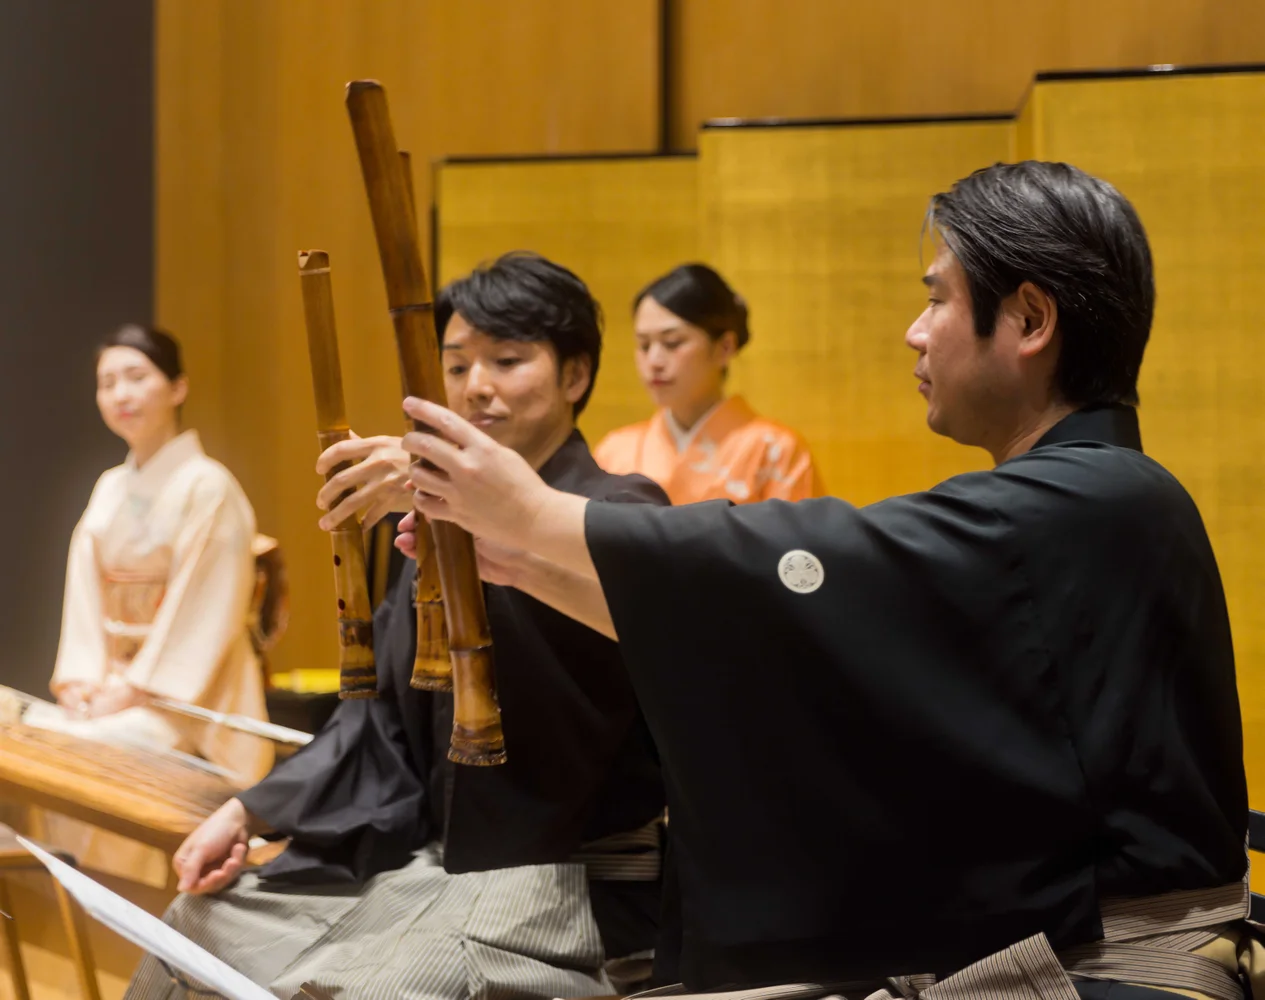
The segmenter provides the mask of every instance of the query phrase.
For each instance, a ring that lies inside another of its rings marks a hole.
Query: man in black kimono
[[[445,757],[452,728],[452,696],[410,689],[416,626],[410,561],[374,621],[380,698],[344,702],[313,742],[207,820],[174,857],[183,895],[167,914],[169,922],[262,985],[290,997],[305,980],[355,1000],[504,995],[552,997],[611,992],[603,963],[653,949],[660,907],[659,840],[664,798],[658,763],[615,643],[527,595],[548,592],[548,572],[514,575],[519,588],[486,586],[508,763],[491,767],[454,766]],[[667,504],[661,488],[640,476],[609,476],[596,465],[574,423],[592,389],[601,347],[599,310],[583,283],[567,270],[532,254],[507,255],[443,290],[437,303],[448,397],[457,409],[524,458],[550,486],[598,501]],[[277,860],[228,888],[241,871],[249,833],[258,830],[294,838]],[[134,979],[129,997],[184,996],[158,963],[149,958]],[[486,575],[511,583],[486,548]]]
[[[889,990],[929,996],[1123,997],[1164,986],[1227,999],[1241,995],[1232,958],[1245,907],[1246,792],[1231,638],[1219,572],[1197,509],[1180,483],[1141,450],[1135,387],[1152,319],[1154,295],[1150,249],[1135,211],[1113,187],[1066,165],[1029,162],[983,169],[934,198],[928,224],[940,246],[924,278],[930,301],[906,335],[932,430],[991,452],[997,468],[858,509],[836,498],[732,507],[720,501],[665,510],[593,504],[549,490],[521,461],[444,409],[410,399],[405,408],[440,433],[406,435],[405,446],[443,471],[413,473],[427,517],[454,520],[485,538],[516,544],[572,574],[569,599],[620,643],[665,769],[683,919],[679,953],[661,946],[662,971],[694,988],[810,981],[823,984],[903,976]],[[950,982],[929,983],[976,963]]]

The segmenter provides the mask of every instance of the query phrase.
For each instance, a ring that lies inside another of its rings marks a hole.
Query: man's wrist
[[[245,830],[248,836],[256,836],[270,831],[268,824],[250,812],[240,798],[234,797],[225,802],[223,808],[228,819]]]
[[[546,538],[549,532],[549,516],[552,498],[558,493],[541,480],[524,499],[524,514],[525,536],[528,541],[527,549],[528,555],[538,551],[538,543]]]

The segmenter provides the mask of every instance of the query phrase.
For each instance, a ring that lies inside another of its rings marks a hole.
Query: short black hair
[[[1061,347],[1054,386],[1064,401],[1077,406],[1116,403],[1136,405],[1138,377],[1153,318],[1155,295],[1152,258],[1146,234],[1134,208],[1114,186],[1065,163],[1026,161],[980,169],[933,198],[928,219],[964,268],[972,300],[976,335],[987,338],[993,334],[1002,300],[1028,281],[1047,292],[1057,303]]]
[[[637,294],[633,301],[634,313],[644,298],[650,297],[664,308],[687,322],[704,330],[712,340],[717,340],[727,332],[734,331],[740,350],[749,341],[748,310],[745,302],[713,268],[701,263],[686,263],[654,280]]]
[[[454,313],[459,313],[475,329],[493,338],[520,341],[548,341],[555,349],[560,365],[569,359],[586,355],[590,361],[589,386],[573,408],[577,417],[586,406],[596,382],[602,346],[602,313],[584,282],[571,271],[533,252],[512,251],[479,266],[470,274],[445,286],[436,297],[435,318],[440,343]]]
[[[141,352],[172,382],[184,375],[180,346],[174,337],[159,328],[137,324],[125,324],[114,331],[103,340],[96,350],[97,359],[110,347],[129,347]]]

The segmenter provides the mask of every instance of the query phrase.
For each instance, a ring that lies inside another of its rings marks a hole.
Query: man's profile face
[[[982,445],[990,438],[989,426],[1000,403],[1006,397],[1004,367],[997,356],[998,338],[976,336],[971,300],[965,272],[955,255],[942,242],[923,279],[928,295],[928,305],[905,334],[906,343],[919,354],[914,374],[919,380],[918,390],[927,401],[927,423],[933,431],[967,445]]]

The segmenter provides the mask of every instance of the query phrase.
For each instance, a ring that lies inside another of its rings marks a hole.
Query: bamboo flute
[[[339,633],[340,699],[377,698],[377,682],[373,647],[372,608],[369,593],[363,535],[359,520],[354,515],[343,520],[331,531]],[[317,416],[319,446],[323,450],[350,437],[350,428],[347,422],[335,325],[329,259],[323,250],[300,252],[298,260]],[[327,473],[326,481],[350,466],[351,462],[340,463]],[[331,509],[345,498],[346,493],[335,501]]]
[[[371,210],[406,391],[413,395],[440,403],[446,402],[432,303],[421,258],[416,221],[382,86],[375,81],[354,81],[347,86],[346,100]],[[459,763],[482,765],[499,764],[505,761],[504,741],[495,687],[491,637],[471,535],[450,522],[435,522],[432,529],[447,623],[453,678],[454,726],[448,758]],[[414,421],[415,430],[430,431],[426,425]]]
[[[417,644],[410,686],[416,689],[449,691],[453,689],[452,669],[436,548],[430,524],[419,516],[415,530],[417,542],[416,558],[415,607],[417,618]],[[409,212],[416,240],[417,222],[410,154],[401,150],[399,156],[405,180]]]

